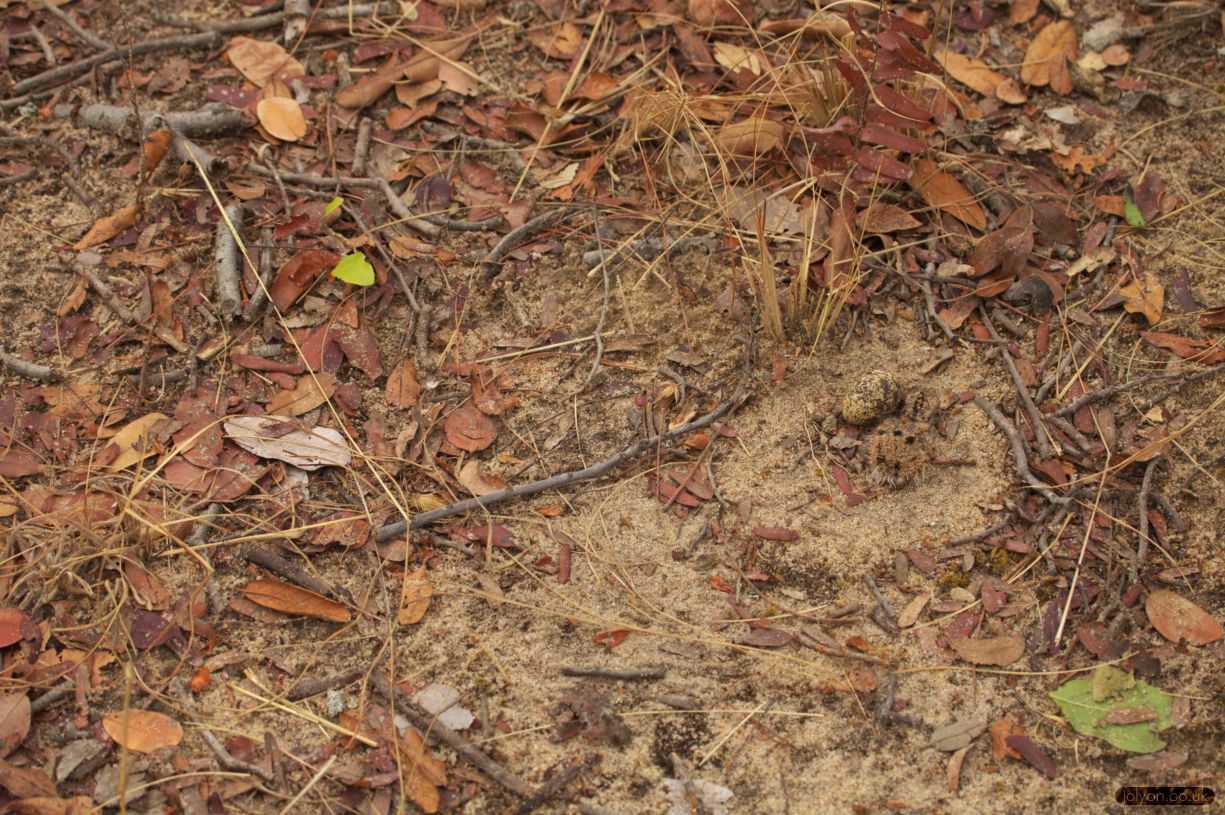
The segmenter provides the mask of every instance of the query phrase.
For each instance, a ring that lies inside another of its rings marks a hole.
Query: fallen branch
[[[1033,432],[1039,455],[1046,461],[1055,456],[1047,436],[1047,431],[1042,421],[1042,417],[1019,372],[1006,345],[1001,345],[998,349],[999,354],[1007,369],[1033,427]],[[984,306],[979,306],[980,315],[992,338],[998,341],[1002,340]]]
[[[299,701],[327,691],[346,686],[360,678],[366,673],[366,668],[359,665],[335,673],[311,679],[305,679],[292,686],[285,697],[292,701]]]
[[[566,214],[566,210],[560,209],[554,209],[530,220],[503,236],[479,263],[484,275],[491,275],[496,272],[499,262],[522,242],[551,226]]]
[[[80,39],[95,49],[101,51],[105,51],[111,47],[109,43],[85,30],[66,12],[53,2],[43,4],[43,9],[48,12]]]
[[[413,529],[419,529],[440,519],[478,509],[487,509],[492,506],[515,498],[533,495],[549,490],[603,477],[622,464],[650,449],[713,424],[739,406],[747,396],[749,378],[746,371],[732,394],[709,413],[670,431],[648,437],[597,463],[577,471],[570,471],[525,484],[496,491],[483,496],[463,500],[413,517],[411,522],[400,521],[376,529],[376,540],[384,541]],[[746,353],[746,359],[752,356],[752,339]]]
[[[379,669],[371,675],[371,683],[378,692],[426,738],[432,742],[441,743],[453,750],[462,758],[518,797],[530,800],[537,792],[530,784],[467,741],[455,731],[440,722],[414,703],[404,694],[396,690]]]
[[[595,763],[595,757],[587,757],[559,772],[540,786],[532,797],[525,801],[514,811],[515,815],[526,815],[556,796],[579,777],[589,766]]]
[[[342,587],[332,587],[317,578],[307,570],[287,560],[266,547],[253,545],[246,545],[241,548],[240,553],[244,560],[262,566],[270,571],[283,577],[301,587],[325,597],[333,593],[351,603],[353,599],[350,593]]]
[[[187,35],[181,35],[146,41],[122,48],[113,48],[78,61],[59,66],[18,82],[13,88],[13,95],[21,95],[55,85],[89,72],[97,67],[126,58],[132,58],[158,52],[218,47],[223,39],[217,31]]]
[[[167,112],[147,111],[139,113],[132,107],[104,104],[94,104],[85,106],[76,111],[75,121],[82,126],[114,133],[139,126],[142,132],[165,126],[182,136],[204,136],[225,133],[242,127],[248,122],[243,111],[220,102],[211,102],[193,111],[171,111]],[[72,118],[72,106],[57,106],[56,118]]]
[[[563,666],[560,671],[562,675],[570,677],[587,677],[608,679],[620,681],[653,680],[665,679],[667,668],[662,666],[633,669],[614,669],[595,666],[586,667],[582,666]]]
[[[1147,558],[1149,538],[1149,529],[1148,506],[1154,473],[1162,461],[1160,454],[1151,460],[1145,470],[1137,499],[1139,518],[1138,529],[1139,541],[1135,558],[1130,565],[1130,578],[1133,584],[1137,582],[1139,571],[1143,566]]]
[[[120,302],[118,298],[106,283],[90,268],[78,265],[78,271],[86,277],[91,286],[113,312],[124,322],[134,327],[142,325],[144,321],[138,320],[134,314]],[[152,325],[151,330],[156,337],[177,351],[184,353],[191,351],[189,347],[175,336],[171,331],[163,326]]]
[[[9,369],[18,375],[45,382],[57,382],[63,379],[63,375],[48,366],[34,363],[0,349],[0,364]]]
[[[975,395],[972,400],[991,420],[1009,440],[1018,471],[1024,481],[1029,485],[1040,492],[1053,503],[1066,506],[1071,500],[1071,496],[1062,496],[1055,494],[1053,488],[1037,479],[1030,470],[1023,442],[1016,430],[997,408],[980,395]]]
[[[156,21],[167,26],[222,33],[248,33],[278,27],[285,23],[286,17],[284,11],[252,16],[246,19],[220,22],[187,19],[169,15],[154,15]],[[402,15],[396,3],[363,4],[345,5],[332,8],[321,9],[315,14],[316,19],[339,19],[377,16],[398,17]]]
[[[256,776],[267,784],[272,785],[276,784],[276,777],[272,772],[256,765],[239,759],[232,755],[218,737],[207,728],[201,727],[197,731],[202,740],[217,757],[219,765],[225,770],[246,773]]]
[[[232,317],[240,314],[242,308],[240,279],[241,267],[239,244],[244,218],[244,212],[241,202],[224,207],[224,212],[217,222],[215,236],[215,266],[219,309],[223,315]]]

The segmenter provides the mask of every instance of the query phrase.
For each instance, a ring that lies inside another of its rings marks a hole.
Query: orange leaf
[[[84,235],[73,245],[73,249],[83,249],[109,240],[134,224],[141,214],[142,208],[141,204],[132,204],[119,210],[108,216],[98,219]]]
[[[470,399],[449,415],[444,425],[444,431],[449,442],[457,448],[470,452],[478,452],[490,446],[496,438],[498,431],[497,424],[490,417],[478,410],[473,401]]]
[[[286,613],[312,617],[346,624],[351,618],[350,612],[342,605],[313,592],[284,582],[267,579],[257,579],[237,590],[253,602],[261,606]]]
[[[0,756],[6,756],[19,747],[29,734],[32,714],[31,703],[25,692],[0,694]]]
[[[949,643],[962,659],[977,665],[1007,666],[1024,655],[1025,647],[1024,641],[1019,635],[1009,635],[1000,637],[974,640],[968,639],[954,639]]]
[[[619,645],[625,638],[630,631],[623,629],[615,629],[601,632],[595,635],[594,640],[596,643],[602,645],[611,650]]]
[[[173,134],[169,128],[163,127],[148,134],[143,145],[144,165],[144,171],[146,178],[151,176],[160,164],[171,146]]]
[[[403,408],[411,408],[418,401],[421,389],[417,376],[415,365],[411,359],[406,357],[402,364],[392,370],[388,377],[385,387],[385,394],[387,402],[391,405]]]
[[[782,123],[759,116],[755,116],[745,120],[725,125],[715,137],[716,145],[726,153],[733,156],[754,157],[761,155],[781,145],[784,130]]]
[[[300,62],[293,57],[281,46],[275,42],[258,40],[240,35],[231,40],[227,53],[229,60],[245,77],[258,87],[263,87],[273,79],[287,79],[305,75],[305,70]]]
[[[571,59],[578,55],[583,43],[582,33],[577,26],[569,22],[559,22],[543,29],[535,29],[527,36],[530,42],[550,57],[560,59]]]
[[[300,106],[294,99],[280,97],[262,98],[257,104],[256,113],[262,127],[272,136],[282,141],[295,142],[307,134],[308,127]]]
[[[987,223],[986,215],[971,193],[951,174],[943,170],[931,159],[917,158],[915,162],[915,175],[909,182],[929,206],[947,213],[975,229],[985,230]]]
[[[896,205],[877,200],[871,202],[867,209],[862,210],[856,217],[856,226],[864,232],[875,233],[888,233],[918,228],[922,224],[906,210]]]
[[[991,96],[995,91],[996,87],[1006,79],[1004,75],[992,69],[983,61],[975,58],[949,51],[936,52],[936,59],[953,78],[985,96]]]
[[[1134,279],[1119,290],[1120,295],[1124,297],[1124,308],[1126,312],[1143,314],[1151,327],[1159,322],[1162,314],[1164,302],[1164,286],[1151,276],[1147,276],[1143,279]]]
[[[336,390],[337,382],[334,374],[320,373],[313,377],[308,375],[301,378],[294,390],[283,390],[276,394],[268,404],[267,409],[270,415],[300,416],[325,403]]]
[[[431,754],[419,733],[410,726],[400,740],[401,768],[405,791],[410,799],[426,813],[436,813],[440,807],[441,799],[438,788],[447,784],[447,778],[443,762]]]
[[[135,709],[108,714],[104,718],[102,724],[105,731],[115,742],[134,752],[150,753],[162,748],[176,746],[182,741],[183,733],[182,727],[167,715],[152,711]]]
[[[1171,591],[1162,589],[1150,593],[1146,599],[1145,610],[1149,620],[1160,634],[1176,644],[1184,640],[1193,645],[1205,645],[1220,640],[1223,635],[1222,625],[1206,611],[1191,601]]]
[[[1057,94],[1066,95],[1073,89],[1068,63],[1076,61],[1077,45],[1077,33],[1071,20],[1058,20],[1049,24],[1038,33],[1027,50],[1019,76],[1024,83],[1035,86],[1050,86]]]
[[[428,610],[433,592],[432,588],[426,580],[426,568],[422,566],[411,573],[406,573],[403,582],[397,619],[400,625],[418,624]]]

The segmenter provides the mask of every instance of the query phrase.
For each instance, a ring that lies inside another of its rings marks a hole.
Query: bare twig
[[[129,57],[133,58],[152,53],[216,47],[221,43],[221,35],[216,32],[174,36],[137,43],[122,49],[113,48],[78,61],[60,66],[20,81],[13,88],[13,95],[21,95],[55,85],[89,72],[97,67]]]
[[[512,793],[524,799],[531,799],[537,791],[528,783],[467,741],[455,731],[440,722],[415,704],[404,694],[396,690],[379,669],[371,675],[371,683],[378,692],[394,705],[395,709],[430,741],[443,744],[456,752],[459,756]]]
[[[248,33],[277,27],[285,22],[286,15],[283,11],[265,14],[255,15],[242,20],[220,21],[191,20],[175,16],[155,14],[155,19],[160,23],[168,26],[223,33]],[[355,22],[358,18],[374,16],[395,17],[403,13],[397,8],[397,3],[346,4],[337,7],[321,9],[315,15],[317,19],[345,19],[351,15]]]
[[[259,277],[263,284],[257,283],[249,298],[248,303],[242,314],[243,321],[250,322],[259,317],[268,302],[267,294],[272,284],[276,269],[274,260],[275,256],[274,229],[270,227],[265,227],[261,234],[261,243]]]
[[[310,679],[303,679],[292,686],[287,695],[289,701],[299,701],[327,691],[346,686],[362,677],[367,669],[363,666],[357,665],[341,671],[327,675]]]
[[[47,366],[34,363],[0,349],[0,364],[19,375],[45,382],[57,382],[63,378],[62,374]]]
[[[352,603],[354,599],[344,587],[333,587],[323,582],[304,568],[287,560],[266,547],[254,545],[241,546],[240,554],[246,560],[261,566],[293,582],[301,587],[323,596],[334,594]]]
[[[234,203],[224,208],[224,213],[218,220],[215,232],[215,267],[219,309],[224,316],[237,316],[242,310],[240,277],[242,264],[238,242],[241,238],[241,231],[244,219],[244,210],[241,203]]]
[[[369,152],[373,125],[373,119],[369,117],[363,117],[359,123],[354,151],[354,156],[351,169],[354,176],[365,176],[365,167]]]
[[[1134,584],[1137,580],[1139,571],[1147,559],[1149,536],[1149,529],[1148,506],[1154,473],[1164,458],[1158,455],[1149,462],[1145,470],[1137,499],[1139,515],[1138,531],[1139,541],[1135,557],[1130,565],[1129,576]]]
[[[1017,368],[1007,347],[1002,345],[997,350],[1009,373],[1031,423],[1039,455],[1046,461],[1054,456],[1042,418]],[[992,338],[998,341],[1002,340],[985,308],[980,306],[980,315]]]
[[[248,773],[259,778],[267,784],[272,785],[276,783],[275,775],[270,771],[251,763],[239,759],[232,755],[218,737],[207,728],[201,727],[196,730],[202,740],[216,756],[221,767],[226,770]]]
[[[595,757],[587,757],[559,772],[538,787],[532,797],[525,801],[514,811],[516,815],[526,815],[556,796],[579,777],[587,768],[595,762]]]
[[[491,275],[497,271],[498,263],[517,246],[526,240],[551,226],[567,214],[566,210],[558,208],[545,213],[530,220],[503,236],[479,263],[485,275]]]
[[[563,666],[561,670],[562,675],[570,677],[586,677],[601,678],[622,681],[647,680],[659,680],[665,678],[667,669],[661,666],[633,669],[614,669],[595,666]]]
[[[478,509],[484,509],[505,501],[538,493],[605,476],[615,468],[648,450],[712,424],[736,408],[747,397],[749,380],[746,370],[731,395],[710,412],[678,428],[641,440],[604,460],[580,470],[567,472],[529,483],[496,491],[487,495],[463,500],[413,517],[411,523],[401,521],[381,527],[376,531],[377,540],[383,541],[404,533],[409,529],[419,529],[439,519]],[[745,357],[752,357],[752,340]]]
[[[10,176],[0,177],[0,187],[6,187],[15,185],[37,177],[37,169],[32,167],[24,171]]]
[[[119,301],[117,297],[107,284],[90,268],[83,266],[77,266],[78,270],[86,277],[91,286],[113,312],[123,321],[132,326],[137,326],[141,323],[130,310]],[[154,325],[151,330],[160,340],[181,353],[185,353],[192,350],[165,327]]]
[[[43,3],[43,9],[48,12],[80,39],[95,49],[101,51],[105,51],[111,47],[108,42],[88,32],[73,19],[68,13],[61,9],[53,2]]]
[[[927,312],[929,317],[940,329],[943,334],[950,340],[956,341],[956,336],[946,322],[941,318],[937,312],[933,293],[930,284],[927,280],[919,280],[918,282],[924,294],[924,298]]]
[[[108,132],[118,133],[130,128],[138,128],[145,131],[164,126],[169,128],[177,134],[189,136],[206,136],[230,132],[243,126],[246,121],[243,111],[218,102],[210,102],[193,111],[146,111],[139,113],[133,107],[104,104],[94,104],[85,106],[76,111],[76,121],[79,125]],[[73,112],[71,106],[65,106],[62,112],[57,107],[57,118],[69,118]]]
[[[1071,497],[1057,495],[1053,488],[1037,479],[1030,470],[1023,442],[1016,430],[997,408],[980,395],[976,395],[972,400],[991,420],[1009,440],[1018,471],[1025,483],[1042,493],[1046,498],[1056,504],[1065,505],[1071,501]]]

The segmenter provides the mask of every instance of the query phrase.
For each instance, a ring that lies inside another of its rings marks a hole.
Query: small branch
[[[307,570],[287,560],[266,547],[253,545],[244,545],[240,551],[240,555],[249,562],[262,566],[270,571],[283,577],[302,587],[322,596],[334,595],[339,596],[349,602],[353,602],[352,596],[342,587],[332,587],[317,578]]]
[[[1043,494],[1047,499],[1056,504],[1065,505],[1071,501],[1071,496],[1060,496],[1055,493],[1052,487],[1039,481],[1030,470],[1023,442],[1016,430],[997,408],[980,395],[976,395],[972,400],[991,420],[1009,440],[1019,474],[1026,483]]]
[[[530,800],[537,792],[531,785],[466,740],[455,731],[445,725],[416,705],[404,694],[396,690],[379,669],[371,675],[372,686],[426,738],[435,743],[442,743],[514,795]]]
[[[0,187],[5,187],[12,186],[32,179],[37,176],[37,169],[32,167],[20,173],[10,176],[0,177]]]
[[[1145,470],[1137,499],[1139,515],[1138,531],[1139,541],[1135,557],[1130,566],[1130,578],[1133,583],[1137,582],[1138,575],[1147,558],[1149,535],[1148,505],[1154,473],[1162,460],[1162,456],[1158,455],[1149,462]]]
[[[443,229],[448,229],[456,231],[466,231],[470,232],[491,231],[504,223],[502,216],[495,216],[479,221],[473,221],[457,219],[435,214],[423,214],[416,217],[426,222]]]
[[[219,22],[187,19],[168,15],[154,14],[155,21],[167,26],[222,33],[248,33],[277,27],[285,23],[287,15],[283,12],[250,16],[248,19]],[[350,16],[355,20],[360,17],[380,16],[397,17],[401,15],[396,3],[372,3],[366,4],[343,5],[333,8],[320,9],[316,14],[316,19],[344,19]]]
[[[250,294],[248,302],[242,314],[242,319],[249,323],[258,318],[263,311],[267,303],[267,293],[272,285],[276,270],[274,259],[275,246],[274,239],[274,228],[267,227],[261,232],[262,240],[260,256],[259,278],[262,284],[258,283]]]
[[[373,119],[369,117],[363,117],[359,123],[354,152],[354,158],[351,166],[351,170],[354,176],[364,176],[366,163],[369,153],[373,124]]]
[[[646,451],[710,425],[735,409],[747,397],[749,378],[746,364],[741,380],[731,395],[710,412],[678,428],[646,438],[599,462],[580,470],[567,472],[529,483],[497,491],[481,497],[466,499],[413,517],[411,523],[401,521],[381,527],[376,531],[376,540],[383,541],[404,533],[409,529],[419,529],[439,519],[478,509],[485,509],[514,498],[523,497],[585,481],[603,477],[617,467]],[[752,339],[746,353],[746,360],[752,357]]]
[[[936,324],[947,338],[952,341],[956,341],[956,336],[944,320],[938,315],[932,290],[930,284],[927,280],[919,280],[918,282],[924,294],[926,308],[928,315]]]
[[[80,39],[98,51],[104,51],[112,47],[109,43],[90,33],[78,24],[68,13],[61,9],[53,2],[43,3],[43,8]]]
[[[63,375],[48,366],[34,363],[0,349],[0,364],[9,369],[18,375],[45,382],[57,382],[62,380]]]
[[[556,796],[579,777],[589,766],[595,763],[594,757],[587,757],[559,772],[539,787],[531,798],[525,801],[514,811],[515,815],[526,815]]]
[[[327,691],[346,686],[364,676],[367,669],[359,665],[331,674],[311,679],[304,679],[292,686],[286,697],[291,701],[299,701]]]
[[[143,322],[139,321],[131,311],[119,301],[117,297],[107,284],[90,268],[83,266],[77,266],[78,270],[86,277],[91,286],[113,312],[123,321],[134,328]],[[188,353],[191,349],[174,335],[171,331],[162,326],[153,326],[151,330],[155,336],[180,353]]]
[[[551,226],[567,214],[566,210],[558,208],[545,213],[530,220],[503,236],[480,262],[481,271],[487,276],[495,273],[501,260],[520,244]]]
[[[242,265],[238,242],[240,238],[244,219],[244,209],[240,202],[225,207],[223,215],[218,220],[215,233],[215,267],[219,309],[223,315],[232,317],[240,314],[242,309],[240,277]]]
[[[216,32],[174,36],[137,43],[122,49],[112,48],[82,60],[60,66],[20,81],[12,88],[13,95],[20,95],[56,85],[86,73],[108,63],[158,52],[217,47],[223,38]]]
[[[179,135],[194,136],[204,136],[222,134],[241,128],[247,120],[243,111],[219,102],[211,102],[193,111],[172,111],[166,112],[148,111],[138,114],[132,107],[103,104],[93,104],[82,107],[76,113],[76,121],[79,125],[108,132],[118,133],[130,128],[137,128],[145,132],[165,125]],[[66,107],[67,112],[57,118],[67,118],[71,116],[71,107]]]
[[[1009,373],[1031,423],[1039,455],[1045,460],[1053,458],[1054,454],[1047,436],[1047,431],[1042,421],[1042,417],[1035,404],[1018,370],[1006,345],[1001,345],[997,350]],[[980,315],[992,338],[998,341],[1002,340],[985,308],[980,305]]]
[[[204,742],[216,756],[221,767],[226,770],[248,773],[257,777],[270,786],[276,784],[276,779],[273,773],[254,764],[240,760],[232,755],[217,736],[206,728],[200,727],[197,731]]]
[[[197,163],[208,173],[215,174],[225,169],[225,162],[219,157],[195,143],[181,133],[172,130],[172,137],[171,150],[177,160],[192,167]]]
[[[608,679],[619,681],[660,680],[665,678],[667,669],[661,666],[633,669],[613,669],[596,666],[563,666],[560,671],[562,675],[570,677],[587,677]]]

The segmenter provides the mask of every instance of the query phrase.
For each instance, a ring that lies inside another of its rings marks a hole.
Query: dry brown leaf
[[[753,19],[753,6],[749,0],[688,0],[687,7],[689,19],[701,26],[726,25],[745,25],[751,23]]]
[[[1149,593],[1145,603],[1145,611],[1155,629],[1167,639],[1177,644],[1183,641],[1195,645],[1204,645],[1221,640],[1223,633],[1221,624],[1206,611],[1191,601],[1169,590],[1162,589]]]
[[[440,809],[441,797],[438,788],[447,785],[445,765],[437,758],[431,754],[419,733],[414,728],[408,728],[400,741],[401,768],[404,789],[408,797],[426,813],[435,813]]]
[[[243,35],[231,40],[227,52],[227,56],[233,65],[250,81],[255,85],[262,88],[273,79],[288,79],[305,75],[305,68],[280,45],[271,41],[257,40]]]
[[[478,497],[487,495],[505,488],[507,483],[500,479],[481,472],[480,462],[471,460],[463,465],[456,477],[460,484],[469,490],[473,495]]]
[[[432,586],[426,581],[426,567],[422,566],[410,573],[406,573],[403,581],[397,620],[400,625],[409,625],[418,623],[425,615],[429,607],[433,593]]]
[[[126,468],[158,452],[161,448],[150,438],[162,422],[169,422],[169,416],[155,412],[134,420],[125,426],[111,438],[110,443],[118,447],[120,453],[106,466],[110,471],[115,472]]]
[[[931,207],[943,211],[975,229],[985,230],[987,221],[985,213],[972,194],[950,173],[940,169],[934,160],[918,157],[915,161],[915,173],[909,183]]]
[[[1120,288],[1119,293],[1124,299],[1123,307],[1126,312],[1143,314],[1150,327],[1156,325],[1160,320],[1163,312],[1164,300],[1164,286],[1153,276],[1149,275],[1142,279],[1134,279],[1126,285]]]
[[[583,38],[581,30],[571,22],[563,21],[551,25],[547,27],[532,30],[528,37],[529,41],[548,56],[554,58],[568,60],[578,56],[583,44]]]
[[[903,609],[898,615],[897,624],[899,628],[908,628],[914,625],[925,607],[931,598],[930,594],[923,593],[915,596]]]
[[[257,102],[256,112],[261,126],[272,136],[282,141],[295,142],[307,134],[308,127],[300,106],[294,99],[282,97],[266,97]]]
[[[994,91],[996,98],[1005,103],[1011,105],[1020,105],[1027,102],[1028,98],[1018,83],[1011,78],[1007,78],[996,86]]]
[[[0,786],[4,787],[10,794],[19,798],[27,798],[37,796],[54,796],[56,792],[56,785],[46,773],[37,768],[19,766],[6,761],[0,761]]]
[[[953,78],[985,96],[991,96],[999,84],[1005,81],[1006,76],[992,69],[980,59],[949,51],[936,52],[936,59]]]
[[[1006,757],[1021,761],[1021,754],[1007,745],[1006,740],[1008,736],[1025,735],[1025,729],[1008,714],[990,725],[990,731],[992,738],[994,755],[997,760]]]
[[[458,449],[470,452],[478,452],[490,446],[497,437],[498,427],[495,421],[477,408],[470,398],[448,416],[444,424],[444,431],[448,441]]]
[[[300,416],[325,403],[336,390],[337,381],[334,375],[326,373],[319,373],[314,376],[306,375],[299,380],[295,389],[279,391],[268,404],[266,411],[270,414],[292,416]]]
[[[271,579],[258,579],[238,588],[239,592],[257,605],[285,613],[306,616],[346,624],[352,618],[349,610],[342,605],[320,595],[294,585]]]
[[[759,156],[779,146],[782,142],[784,132],[782,123],[760,116],[755,116],[748,119],[726,125],[718,131],[715,137],[716,146],[729,155],[743,157],[754,157]]]
[[[146,179],[153,174],[171,147],[174,133],[168,128],[162,127],[148,134],[142,147],[144,163],[143,169]]]
[[[410,408],[417,403],[421,390],[417,375],[416,367],[411,358],[406,357],[401,365],[394,368],[388,376],[385,388],[385,394],[388,404],[402,408]]]
[[[985,665],[1006,666],[1023,656],[1025,647],[1023,638],[1017,635],[1008,635],[999,637],[973,640],[969,639],[954,639],[949,643],[962,659],[977,665]]]
[[[29,698],[25,692],[0,694],[0,756],[7,756],[19,747],[29,734],[31,724],[32,710]]]
[[[134,224],[142,213],[142,206],[138,204],[133,204],[122,208],[110,215],[98,219],[82,237],[73,245],[73,249],[83,249],[109,240]]]
[[[103,729],[117,743],[129,750],[141,753],[150,753],[162,748],[177,746],[183,739],[183,728],[173,719],[164,714],[146,710],[133,709],[109,714],[103,718]]]
[[[1072,21],[1062,19],[1050,23],[1037,34],[1027,50],[1020,73],[1021,80],[1026,84],[1039,87],[1048,85],[1058,94],[1065,95],[1071,92],[1073,88],[1069,64],[1076,61],[1077,47],[1077,33]]]
[[[861,211],[856,218],[856,226],[862,231],[872,233],[888,233],[918,228],[922,225],[920,221],[912,216],[908,211],[896,205],[880,201],[872,201],[868,208]]]

